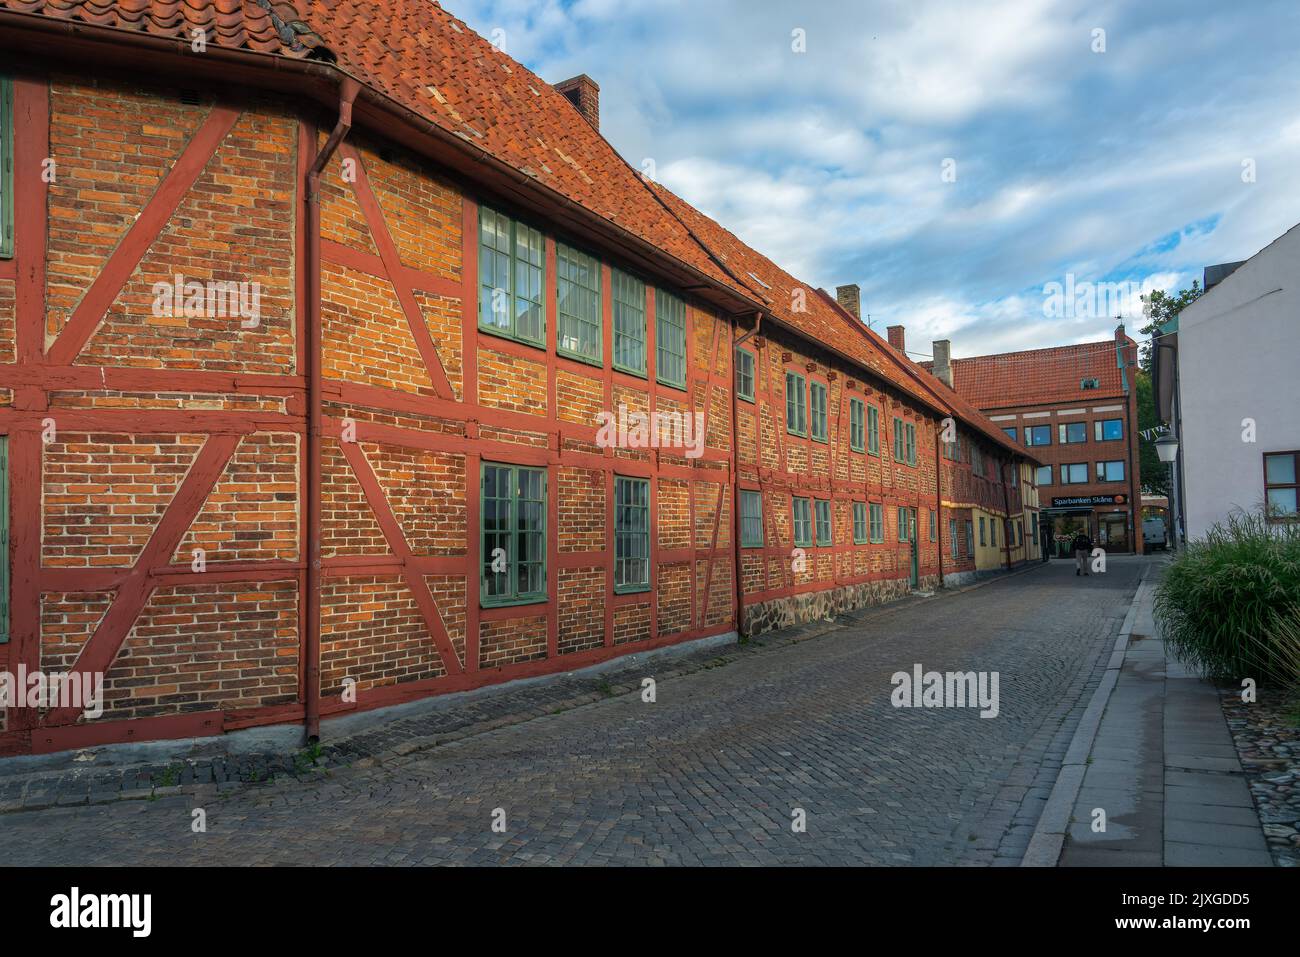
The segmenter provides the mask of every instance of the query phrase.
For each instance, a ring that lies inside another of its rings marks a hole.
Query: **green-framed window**
[[[901,542],[907,542],[911,540],[910,515],[908,508],[900,506],[897,510],[898,532],[898,540]]]
[[[867,415],[867,449],[870,455],[879,455],[880,450],[879,421],[879,410],[874,406],[868,406]]]
[[[937,528],[938,528],[936,511],[930,508],[928,518],[928,537],[931,542],[937,541]]]
[[[646,296],[645,285],[638,279],[617,269],[612,269],[613,364],[616,369],[643,377],[646,373]]]
[[[680,298],[658,289],[655,298],[656,332],[656,378],[660,383],[685,389],[686,379],[686,305]]]
[[[764,537],[761,493],[756,491],[742,490],[740,494],[741,536],[742,547],[762,547],[764,543]]]
[[[866,503],[853,502],[853,540],[855,544],[865,544],[868,540],[868,528],[867,507]]]
[[[538,346],[545,345],[544,271],[545,241],[540,231],[487,207],[479,207],[479,326],[484,330]]]
[[[828,437],[827,422],[827,398],[828,394],[826,385],[813,380],[810,384],[811,429],[811,439],[822,442],[826,442]]]
[[[10,257],[13,253],[13,136],[12,85],[9,78],[0,76],[0,257]],[[4,630],[7,636],[7,619]]]
[[[9,491],[8,435],[0,435],[0,643],[9,642],[10,616],[9,521],[10,512],[9,503]]]
[[[852,451],[865,452],[865,406],[862,400],[855,398],[850,398],[850,447]]]
[[[997,532],[998,528],[998,520],[990,518],[989,522],[990,538],[990,545],[997,548],[998,542],[998,536]]]
[[[978,518],[979,526],[979,543],[981,547],[986,546],[986,518],[982,516]]]
[[[753,353],[743,348],[736,348],[735,353],[735,387],[737,396],[741,399],[751,402],[755,400],[754,383],[755,366]]]
[[[794,541],[796,546],[807,547],[812,546],[812,527],[810,503],[808,498],[792,497],[792,517]]]
[[[546,473],[544,469],[485,462],[481,466],[481,549],[480,588],[481,604],[487,606],[546,601]]]
[[[870,521],[870,541],[873,543],[882,543],[884,539],[883,505],[879,503],[873,503],[869,505]]]
[[[905,446],[905,461],[910,465],[917,465],[916,446],[916,428],[914,423],[906,423],[904,428]]]
[[[898,417],[893,417],[893,457],[896,462],[901,462],[905,461],[905,457],[904,424],[902,419]]]
[[[649,590],[650,584],[649,479],[615,476],[615,591],[619,593]]]
[[[948,528],[949,540],[951,557],[955,559],[959,557],[960,552],[957,525],[957,520],[950,518]]]
[[[806,381],[804,377],[797,372],[786,371],[786,407],[787,429],[789,433],[801,436],[807,436],[807,418]]]
[[[596,365],[603,365],[601,281],[601,263],[594,257],[562,244],[556,245],[557,300],[557,352]]]
[[[826,500],[815,500],[815,526],[816,544],[823,547],[832,545],[832,539],[831,503]]]

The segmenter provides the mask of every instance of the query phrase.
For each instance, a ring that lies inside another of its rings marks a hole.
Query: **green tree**
[[[1177,316],[1183,309],[1202,295],[1204,291],[1200,287],[1199,280],[1194,280],[1190,288],[1180,290],[1176,296],[1172,296],[1162,290],[1156,290],[1143,297],[1144,312],[1149,322],[1140,328],[1140,334],[1150,337],[1158,335],[1157,326],[1162,325]],[[1143,371],[1150,375],[1152,368],[1154,351],[1152,338],[1149,338],[1140,345],[1140,364]]]
[[[1154,442],[1139,436],[1139,463],[1142,494],[1168,496],[1171,482],[1170,466],[1160,461]],[[1148,371],[1140,369],[1136,373],[1138,430],[1144,432],[1158,425],[1152,380]]]
[[[1160,326],[1172,319],[1203,294],[1198,280],[1193,280],[1191,287],[1172,295],[1162,290],[1156,290],[1144,297],[1144,312],[1149,322],[1138,331],[1149,338],[1141,343],[1139,357],[1140,368],[1137,377],[1137,410],[1139,431],[1146,431],[1161,424],[1157,415],[1152,380],[1152,372],[1155,351],[1153,342]],[[1159,460],[1153,440],[1139,436],[1139,456],[1142,490],[1144,494],[1168,496],[1170,487],[1170,467]]]

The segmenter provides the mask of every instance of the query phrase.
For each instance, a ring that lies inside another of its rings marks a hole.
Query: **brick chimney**
[[[905,327],[902,325],[887,326],[887,334],[889,343],[899,352],[905,354]]]
[[[950,388],[954,388],[950,352],[950,339],[932,341],[933,361],[933,375]]]
[[[855,283],[836,287],[836,298],[839,305],[861,321],[860,287]]]
[[[583,74],[552,85],[555,89],[567,98],[579,112],[595,129],[599,131],[599,87],[588,75]]]

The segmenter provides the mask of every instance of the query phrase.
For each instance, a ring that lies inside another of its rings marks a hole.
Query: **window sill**
[[[485,609],[489,608],[510,607],[516,607],[539,604],[544,605],[548,602],[548,595],[537,595],[523,596],[516,598],[505,598],[499,599],[480,596],[480,607]]]
[[[737,398],[748,403],[753,404],[755,403],[755,398],[752,396],[747,396],[737,393]]]
[[[616,585],[614,589],[614,594],[619,595],[646,593],[650,592],[650,586],[647,582],[646,584],[626,585]]]
[[[612,369],[617,372],[641,379],[648,379],[647,371],[644,369],[638,370],[617,364],[613,362]]]
[[[680,383],[663,379],[656,376],[656,383],[682,392],[687,392],[686,384],[684,382]]]
[[[481,332],[485,334],[545,351],[546,347],[545,342],[545,330],[542,341],[537,341],[523,338],[495,327],[488,326],[484,326],[480,323],[477,328]]]
[[[595,367],[603,369],[604,365],[603,359],[596,359],[566,350],[562,348],[557,348],[557,355],[570,360]],[[534,343],[526,342],[524,343],[531,345]]]

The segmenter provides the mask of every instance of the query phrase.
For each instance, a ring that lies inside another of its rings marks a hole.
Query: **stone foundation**
[[[908,579],[902,578],[847,585],[775,599],[745,608],[742,623],[742,634],[755,637],[771,630],[794,626],[834,617],[860,608],[883,604],[903,597],[913,592]],[[931,575],[921,577],[917,591],[932,591],[939,586],[938,576]]]

